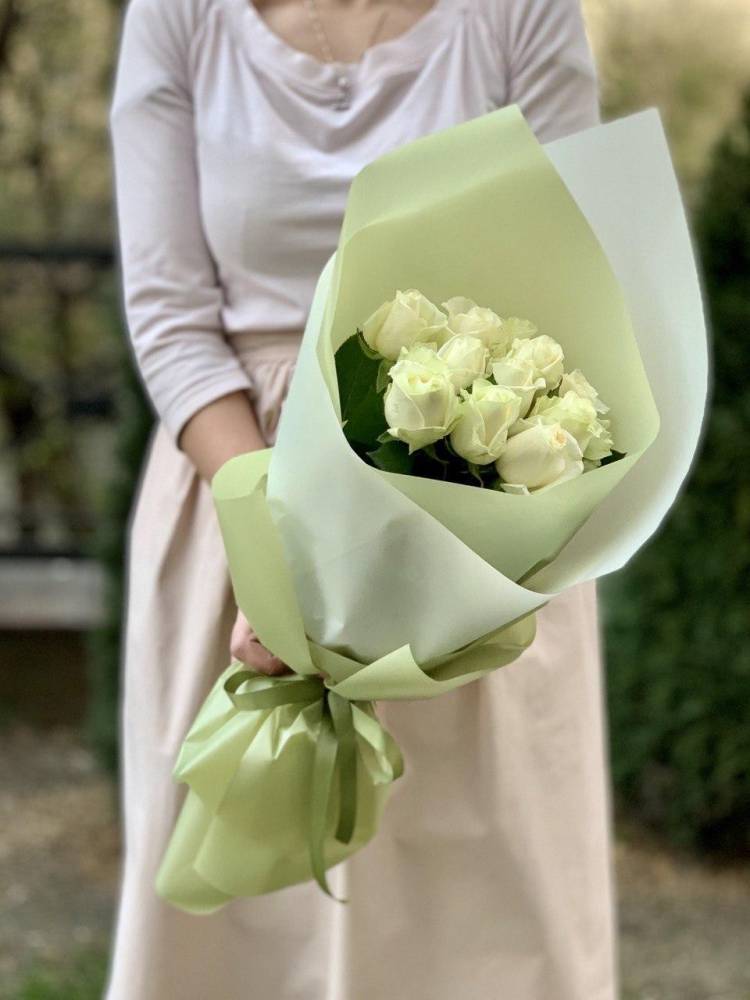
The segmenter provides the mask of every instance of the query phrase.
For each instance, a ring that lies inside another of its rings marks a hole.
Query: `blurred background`
[[[102,994],[119,874],[116,717],[123,547],[128,514],[152,417],[131,364],[120,307],[107,116],[123,6],[116,0],[0,0],[0,664],[0,999],[7,1000],[93,1000]],[[624,570],[599,582],[606,639],[610,745],[615,794],[622,1000],[750,1000],[750,389],[750,7],[747,0],[583,0],[587,24],[599,71],[605,120],[656,104],[663,116],[700,260],[713,337],[713,400],[700,451],[685,489],[660,533]]]

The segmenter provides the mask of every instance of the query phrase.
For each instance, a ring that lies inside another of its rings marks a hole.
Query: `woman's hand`
[[[271,653],[260,641],[256,632],[239,609],[230,640],[230,652],[233,657],[241,661],[254,670],[271,676],[284,675],[294,673],[282,660]],[[326,673],[318,672],[316,676],[326,680]]]
[[[253,670],[272,676],[287,674],[294,672],[282,660],[272,654],[266,647],[262,645],[256,633],[240,610],[237,615],[232,631],[230,643],[230,652],[233,657],[240,660]]]

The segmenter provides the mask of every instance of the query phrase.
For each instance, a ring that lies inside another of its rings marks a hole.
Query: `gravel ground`
[[[113,906],[119,878],[119,849],[112,789],[73,730],[57,729],[41,731],[15,723],[0,730],[0,951],[0,998],[14,1000],[19,994],[19,984],[29,970],[62,967],[81,951],[106,949],[111,927]]]
[[[750,865],[715,867],[666,852],[633,830],[621,834],[617,844],[616,859],[619,898],[620,954],[623,983],[623,1000],[750,1000]]]
[[[96,975],[102,976],[119,877],[119,850],[112,786],[100,773],[74,730],[62,728],[41,731],[15,722],[0,729],[0,1000],[25,1000],[29,996],[65,1000],[97,995],[88,987],[54,987],[55,976],[70,976],[77,956],[99,956]],[[620,936],[623,1000],[750,1000],[750,866],[718,869],[664,851],[633,830],[619,835],[616,857],[619,886]],[[48,983],[45,989],[38,988],[40,975]]]

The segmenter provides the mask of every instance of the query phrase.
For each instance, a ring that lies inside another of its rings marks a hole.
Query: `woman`
[[[232,455],[272,443],[317,276],[337,241],[348,185],[362,165],[391,148],[508,103],[518,103],[541,142],[598,123],[596,80],[577,0],[359,0],[272,0],[131,0],[126,10],[110,117],[126,314],[135,357],[159,418],[130,525],[122,720],[125,863],[107,1000],[385,1000],[388,996],[413,1000],[614,1000],[615,989],[609,823],[600,684],[600,656],[595,584],[582,584],[549,602],[538,615],[538,635],[531,649],[509,667],[433,701],[379,703],[379,713],[410,765],[394,788],[376,839],[330,873],[333,892],[351,899],[345,907],[332,901],[312,882],[230,904],[211,916],[191,917],[155,896],[153,878],[185,794],[170,776],[181,740],[231,652],[269,674],[287,669],[262,647],[236,610],[207,481]]]

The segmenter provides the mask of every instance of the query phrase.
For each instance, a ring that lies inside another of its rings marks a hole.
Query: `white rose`
[[[482,465],[494,461],[500,454],[505,444],[509,426],[517,419],[521,401],[519,396],[509,389],[495,385],[484,379],[476,379],[473,384],[471,393],[463,391],[459,419],[449,437],[454,450],[467,461]]]
[[[612,441],[608,431],[610,421],[598,418],[593,402],[570,389],[562,396],[542,396],[536,400],[527,417],[512,428],[510,432],[512,436],[536,422],[558,423],[576,438],[584,457],[588,459],[600,459],[611,453]]]
[[[439,359],[425,363],[405,357],[392,366],[389,373],[392,380],[385,393],[384,408],[389,434],[409,444],[409,454],[447,435],[452,429],[459,415],[460,403],[452,383],[449,371],[439,369],[444,363]]]
[[[530,338],[514,339],[510,350],[504,360],[515,363],[521,361],[533,363],[536,377],[543,376],[547,390],[552,389],[558,385],[563,374],[563,367],[564,357],[561,345],[552,338],[546,335],[540,335]]]
[[[576,369],[568,373],[564,373],[560,382],[559,393],[561,396],[570,391],[575,391],[579,396],[590,399],[598,413],[605,413],[609,411],[610,407],[601,400],[596,389],[591,385],[583,373],[580,369]]]
[[[538,332],[537,326],[527,319],[511,316],[502,319],[505,339],[491,348],[491,361],[504,359],[513,342],[518,339],[527,339],[535,337]]]
[[[519,417],[523,417],[528,413],[536,393],[546,391],[546,383],[544,377],[537,375],[535,365],[530,361],[501,359],[491,363],[491,372],[497,385],[509,388],[519,395],[520,399]]]
[[[584,458],[592,462],[600,463],[601,459],[611,454],[614,446],[614,442],[610,432],[611,420],[603,418],[599,418],[595,426],[592,430],[592,435],[584,451]]]
[[[519,317],[511,316],[503,319],[503,326],[506,331],[511,337],[510,343],[516,339],[530,339],[535,337],[538,332],[537,326],[529,320]]]
[[[450,376],[450,369],[446,362],[438,356],[438,345],[434,342],[417,342],[408,347],[402,347],[397,361],[389,368],[388,373],[390,377],[401,361],[407,360],[417,362],[428,367],[432,370]]]
[[[396,291],[395,298],[382,303],[368,318],[362,326],[363,337],[369,346],[387,359],[396,360],[402,347],[408,347],[417,342],[435,342],[440,344],[450,335],[445,314],[418,290],[412,289]]]
[[[539,423],[508,439],[505,448],[495,463],[496,470],[504,482],[500,485],[506,492],[526,494],[539,493],[583,473],[583,463],[581,450],[575,438],[557,423]]]
[[[499,353],[504,353],[510,344],[512,335],[506,331],[504,321],[489,307],[480,306],[471,299],[463,296],[455,296],[440,304],[448,312],[448,326],[453,333],[468,336],[479,337],[487,348]]]
[[[451,372],[451,379],[456,390],[465,389],[477,378],[485,374],[488,353],[488,349],[480,338],[476,336],[453,334],[438,350],[438,355],[447,365]]]

